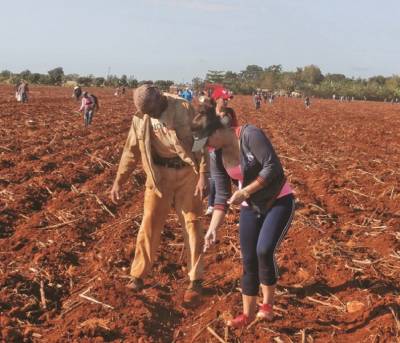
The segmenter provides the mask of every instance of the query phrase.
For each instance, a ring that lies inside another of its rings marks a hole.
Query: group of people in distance
[[[118,203],[121,199],[123,186],[137,166],[140,155],[144,171],[147,175],[142,222],[137,236],[135,255],[131,267],[128,288],[133,292],[139,292],[146,287],[145,280],[155,261],[161,238],[161,233],[170,210],[174,208],[182,225],[186,252],[189,283],[184,293],[183,300],[184,305],[196,305],[201,300],[204,276],[204,253],[216,242],[217,232],[222,225],[229,206],[240,206],[239,233],[243,272],[241,282],[243,312],[226,323],[233,327],[244,327],[256,318],[272,320],[275,289],[278,278],[278,269],[275,257],[276,250],[289,229],[295,209],[294,196],[279,159],[269,139],[261,129],[249,124],[239,126],[234,109],[227,106],[227,99],[222,96],[209,97],[205,95],[199,98],[197,109],[188,101],[176,95],[161,92],[156,86],[147,84],[139,87],[134,91],[134,103],[137,111],[134,115],[110,195],[113,202]],[[208,229],[205,234],[201,218],[210,172],[213,180],[215,197]],[[261,287],[262,301],[257,309],[257,299]],[[232,192],[232,183],[237,186]]]
[[[268,101],[270,105],[272,105],[275,99],[275,95],[271,92],[269,92],[265,90],[258,90],[253,93],[253,102],[256,110],[260,110],[262,102],[263,98],[265,103]],[[308,96],[304,96],[304,104],[306,109],[310,108],[311,104],[310,97]],[[296,92],[291,93],[297,93],[300,97],[301,95],[302,94]]]

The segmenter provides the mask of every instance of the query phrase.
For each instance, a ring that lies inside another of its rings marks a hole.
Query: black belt
[[[190,165],[185,162],[178,156],[170,158],[166,158],[162,157],[155,155],[157,156],[153,156],[153,161],[156,165],[165,167],[169,168],[180,169],[188,166]]]

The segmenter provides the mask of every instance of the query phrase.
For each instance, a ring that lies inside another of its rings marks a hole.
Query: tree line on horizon
[[[351,78],[347,77],[343,74],[323,74],[318,66],[311,65],[296,69],[296,71],[284,71],[281,65],[272,65],[266,68],[256,65],[248,65],[245,70],[238,73],[230,71],[209,71],[205,79],[210,82],[222,83],[235,93],[246,94],[251,94],[256,89],[266,89],[273,92],[277,91],[289,93],[298,92],[306,96],[313,96],[323,98],[330,98],[334,95],[338,98],[342,96],[356,99],[381,100],[385,100],[400,99],[400,75],[395,75],[388,77],[379,75],[368,78]]]
[[[323,74],[318,66],[311,65],[296,69],[296,71],[284,71],[281,65],[272,65],[266,68],[256,65],[248,65],[245,70],[238,72],[209,70],[205,78],[195,77],[192,81],[192,87],[196,90],[203,90],[206,83],[217,83],[222,84],[237,94],[251,94],[258,89],[266,89],[272,92],[285,92],[289,94],[295,91],[307,96],[313,96],[323,98],[331,98],[334,94],[338,98],[342,96],[358,99],[381,100],[389,100],[400,98],[400,75],[395,75],[388,77],[379,75],[368,78],[350,78],[342,74]],[[144,83],[154,83],[162,89],[167,91],[174,82],[170,80],[144,80],[138,81],[134,76],[120,75],[109,75],[105,77],[98,77],[93,75],[83,76],[76,74],[65,74],[62,66],[49,70],[47,74],[36,73],[26,70],[19,73],[13,73],[7,70],[0,71],[0,83],[17,84],[22,79],[32,84],[45,85],[71,85],[78,84],[82,86],[113,87],[121,86],[135,88]]]

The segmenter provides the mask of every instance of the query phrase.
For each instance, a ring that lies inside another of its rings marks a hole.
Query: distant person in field
[[[120,189],[136,168],[141,157],[143,168],[147,177],[144,198],[144,211],[136,242],[135,254],[130,271],[131,278],[127,288],[136,292],[142,291],[144,284],[144,279],[150,271],[156,259],[162,232],[165,222],[172,207],[176,210],[183,231],[185,248],[187,255],[187,269],[190,282],[184,294],[183,300],[185,304],[192,305],[198,301],[202,293],[204,229],[200,219],[202,208],[202,201],[207,184],[208,167],[207,158],[204,152],[192,153],[193,139],[190,126],[194,115],[194,109],[190,103],[175,95],[161,92],[158,87],[151,85],[142,85],[134,91],[134,104],[138,111],[134,114],[129,134],[123,151],[118,170],[111,192],[111,199],[115,204],[120,198]]]
[[[82,90],[80,86],[78,85],[74,87],[72,97],[73,97],[78,101],[79,101],[82,94]]]
[[[22,81],[18,86],[16,96],[17,96],[17,100],[23,103],[28,102],[28,98],[29,88],[28,83],[24,81]]]
[[[253,97],[253,99],[255,107],[256,110],[260,109],[261,105],[261,98],[260,94],[256,92]]]
[[[268,92],[264,91],[263,90],[261,94],[265,104],[267,103],[268,97]]]
[[[19,93],[18,92],[20,84],[21,86],[22,81],[18,81],[18,82],[15,86],[15,97],[18,102],[20,102],[21,101]]]
[[[99,108],[98,101],[97,97],[85,91],[82,96],[82,101],[81,106],[79,110],[79,112],[83,111],[84,117],[84,123],[85,127],[88,127],[92,122],[93,117],[95,112]]]
[[[216,242],[217,230],[223,223],[229,205],[240,205],[239,231],[243,270],[241,284],[243,303],[243,313],[227,323],[231,327],[247,327],[256,317],[272,321],[275,289],[278,277],[278,270],[275,258],[275,252],[290,227],[295,208],[295,203],[291,188],[286,180],[282,166],[276,153],[269,140],[261,129],[248,124],[237,127],[225,127],[217,115],[213,107],[207,104],[201,104],[197,114],[192,123],[192,128],[195,141],[192,151],[197,151],[205,146],[214,149],[214,158],[210,159],[210,168],[215,177],[216,194],[213,214],[205,238],[204,251]],[[256,304],[260,286],[263,294],[263,301],[256,314]],[[239,188],[232,195],[231,186],[232,181]]]
[[[115,90],[115,91],[114,95],[117,96],[118,96],[122,95],[122,91],[123,87],[121,86],[117,86]]]
[[[274,101],[275,97],[275,95],[271,93],[269,97],[269,104],[272,105]]]
[[[121,89],[121,94],[124,95],[125,95],[126,91],[126,90],[125,86],[122,86]]]
[[[191,90],[187,87],[181,94],[180,96],[186,100],[190,102],[192,102],[193,98],[193,94]]]
[[[306,108],[309,108],[310,106],[310,98],[307,96],[306,95],[304,102]]]

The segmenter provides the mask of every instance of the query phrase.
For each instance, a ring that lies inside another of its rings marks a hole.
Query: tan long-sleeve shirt
[[[167,97],[168,103],[167,108],[158,120],[154,120],[147,114],[141,115],[138,113],[133,116],[132,124],[122,154],[117,174],[116,181],[120,185],[124,183],[133,171],[136,165],[136,161],[140,153],[144,170],[147,176],[146,186],[153,186],[157,192],[160,178],[158,166],[153,163],[152,154],[153,148],[162,157],[170,157],[177,155],[185,162],[194,168],[195,172],[208,172],[207,153],[194,153],[191,151],[193,143],[193,138],[191,130],[191,123],[194,116],[194,109],[189,102],[175,95],[169,94],[163,94]],[[161,135],[157,130],[163,130]]]

